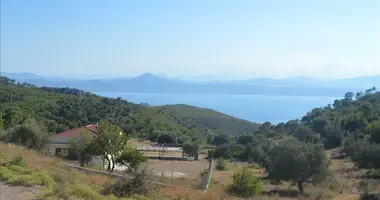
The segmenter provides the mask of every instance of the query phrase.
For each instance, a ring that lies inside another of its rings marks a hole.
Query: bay
[[[323,107],[334,102],[339,97],[307,96],[286,96],[264,95],[234,95],[212,94],[184,94],[172,93],[168,94],[162,93],[127,93],[105,92],[98,92],[95,94],[102,96],[115,98],[120,97],[130,102],[139,104],[142,103],[146,103],[152,106],[158,106],[172,104],[185,104],[199,107],[212,109],[232,116],[250,121],[262,123],[266,121],[274,123],[286,122],[286,121],[294,119],[301,119],[307,112],[316,107]]]

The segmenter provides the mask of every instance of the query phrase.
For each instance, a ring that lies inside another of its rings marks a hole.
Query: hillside
[[[211,109],[202,108],[186,105],[167,105],[163,106],[155,107],[160,113],[164,113],[167,117],[187,128],[196,132],[207,133],[225,133],[229,134],[238,133],[252,132],[256,130],[260,126],[259,124],[236,118],[216,111]]]
[[[46,131],[53,134],[71,128],[87,125],[91,123],[95,123],[101,120],[106,120],[118,125],[126,132],[135,136],[142,135],[155,139],[160,133],[172,133],[184,141],[193,134],[202,135],[213,132],[218,133],[228,133],[247,132],[255,130],[258,125],[223,114],[212,110],[182,105],[163,107],[165,109],[134,104],[120,98],[112,98],[102,97],[82,90],[69,88],[39,87],[25,83],[18,83],[5,77],[1,77],[0,82],[0,128],[9,129],[24,123],[29,120],[35,120]]]
[[[28,84],[17,84],[13,81],[3,77],[0,80],[0,117],[1,115],[0,127],[7,129],[23,123],[27,120],[31,119],[35,120],[41,125],[46,128],[48,132],[53,133],[59,132],[65,129],[87,125],[91,123],[95,123],[101,120],[106,120],[119,125],[126,133],[137,134],[149,131],[174,131],[179,132],[184,129],[164,115],[156,112],[153,109],[134,104],[120,98],[115,99],[111,98],[101,97],[78,89],[62,88],[38,87]]]

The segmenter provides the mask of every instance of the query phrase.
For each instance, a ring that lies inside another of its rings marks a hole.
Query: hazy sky
[[[31,72],[46,75],[103,75],[130,76],[148,72],[173,76],[194,76],[211,75],[221,77],[284,77],[288,76],[333,77],[347,77],[380,74],[380,0],[210,0],[50,0],[1,0],[1,71],[12,72]]]

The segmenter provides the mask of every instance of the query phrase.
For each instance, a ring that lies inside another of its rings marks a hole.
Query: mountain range
[[[239,94],[272,95],[307,96],[330,96],[334,97],[341,96],[347,91],[351,91],[355,92],[365,90],[374,86],[380,87],[380,75],[336,80],[320,80],[304,77],[284,79],[260,78],[243,80],[227,81],[206,81],[184,80],[159,76],[149,73],[145,73],[137,77],[117,78],[88,78],[84,79],[59,77],[46,77],[31,73],[10,73],[2,72],[1,75],[20,82],[25,82],[39,86],[64,87],[76,88],[93,92],[109,92],[132,93],[183,93],[187,94],[191,93],[202,94]]]

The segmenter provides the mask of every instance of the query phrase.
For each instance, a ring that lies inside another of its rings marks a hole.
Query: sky
[[[145,72],[176,77],[217,77],[221,79],[236,78],[273,77],[277,78],[303,76],[318,78],[340,78],[375,75],[380,75],[380,0],[207,0],[57,0],[1,0],[1,72],[28,72],[51,76],[135,76]]]

